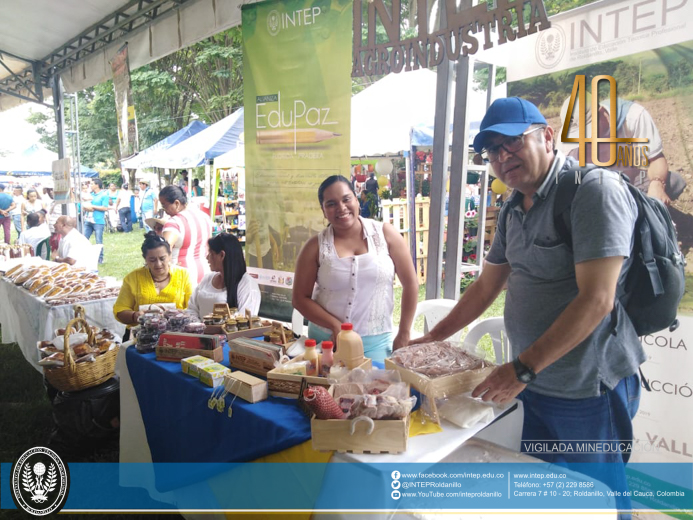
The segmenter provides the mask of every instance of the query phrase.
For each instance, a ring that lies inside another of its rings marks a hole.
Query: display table
[[[253,460],[264,455],[281,451],[310,439],[310,421],[299,409],[295,400],[270,397],[267,401],[251,404],[239,398],[233,402],[233,417],[211,410],[206,406],[213,390],[190,376],[183,374],[179,363],[157,362],[154,354],[140,354],[130,344],[125,344],[119,354],[116,371],[121,381],[121,439],[120,462],[240,462]],[[444,421],[443,432],[410,438],[408,452],[398,455],[349,455],[361,461],[386,462],[405,460],[410,462],[439,461],[488,426],[488,431],[481,436],[512,449],[519,448],[522,413],[521,405],[519,401],[507,409],[496,411],[496,421],[490,425],[484,423],[464,430]],[[223,365],[228,366],[228,348],[225,348]],[[205,442],[190,442],[190,439],[205,439]],[[230,395],[226,397],[227,406],[234,396]]]
[[[40,372],[44,371],[38,363],[38,357],[37,342],[53,339],[55,329],[65,327],[70,320],[74,318],[74,310],[72,305],[51,306],[22,287],[18,286],[7,280],[0,278],[0,322],[2,328],[2,343],[18,342],[25,359]],[[88,322],[92,325],[108,329],[117,334],[122,336],[125,330],[125,326],[115,320],[113,313],[113,307],[116,297],[98,300],[86,301],[80,304],[85,308]]]

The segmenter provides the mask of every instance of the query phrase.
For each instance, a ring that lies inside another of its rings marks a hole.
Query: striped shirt
[[[187,268],[190,273],[190,278],[193,284],[198,284],[206,272],[210,271],[206,258],[207,254],[207,242],[211,237],[212,229],[210,217],[190,203],[185,209],[167,221],[164,226],[163,233],[173,232],[177,238],[172,251],[172,259],[174,264]]]

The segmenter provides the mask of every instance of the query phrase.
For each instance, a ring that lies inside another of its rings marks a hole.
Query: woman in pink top
[[[207,242],[210,238],[212,233],[211,219],[193,205],[188,205],[186,195],[180,187],[171,185],[163,188],[159,194],[159,201],[164,210],[171,218],[164,226],[163,235],[172,248],[172,263],[187,268],[190,273],[190,279],[194,284],[199,283],[205,273],[209,272],[209,267],[206,261],[207,251]]]

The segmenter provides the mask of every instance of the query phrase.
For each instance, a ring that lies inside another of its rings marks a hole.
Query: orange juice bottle
[[[318,376],[318,354],[316,350],[316,341],[313,339],[306,339],[305,344],[305,352],[303,356],[304,361],[308,362],[306,366],[306,376]]]
[[[349,370],[357,367],[363,362],[364,356],[364,352],[363,343],[360,335],[353,330],[353,324],[349,323],[345,323],[341,325],[341,330],[337,337],[337,349],[333,356],[335,365],[341,363],[345,365]]]

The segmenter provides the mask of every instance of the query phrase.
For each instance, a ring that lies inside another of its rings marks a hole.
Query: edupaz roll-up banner
[[[350,127],[352,3],[345,0],[311,1],[272,1],[243,6],[242,15],[244,82],[247,223],[246,258],[249,273],[258,280],[262,293],[261,314],[288,321],[291,316],[291,295],[297,256],[305,241],[324,227],[317,195],[318,186],[328,176],[338,174],[348,177]]]
[[[642,372],[652,391],[647,391],[643,386],[639,412],[634,421],[635,448],[630,461],[653,463],[693,463],[693,153],[693,43],[690,39],[693,25],[693,3],[687,0],[636,2],[623,1],[595,3],[551,18],[552,28],[516,42],[512,65],[508,67],[509,95],[524,97],[537,104],[559,136],[566,116],[565,101],[570,95],[576,76],[584,74],[588,93],[592,79],[598,75],[611,75],[617,84],[616,137],[648,139],[642,146],[631,145],[630,158],[624,153],[613,168],[624,171],[641,190],[666,202],[677,230],[682,252],[686,258],[686,290],[678,312],[680,327],[674,331],[666,330],[640,338],[648,359],[642,366]],[[658,493],[664,483],[674,491],[681,484],[668,478],[666,471],[656,476],[630,471],[629,483],[635,504],[661,510],[674,509],[669,495]],[[600,116],[612,110],[605,85],[600,87]],[[558,143],[566,153],[577,143]],[[648,182],[652,178],[666,178],[666,183]],[[600,159],[607,159],[600,150]]]

